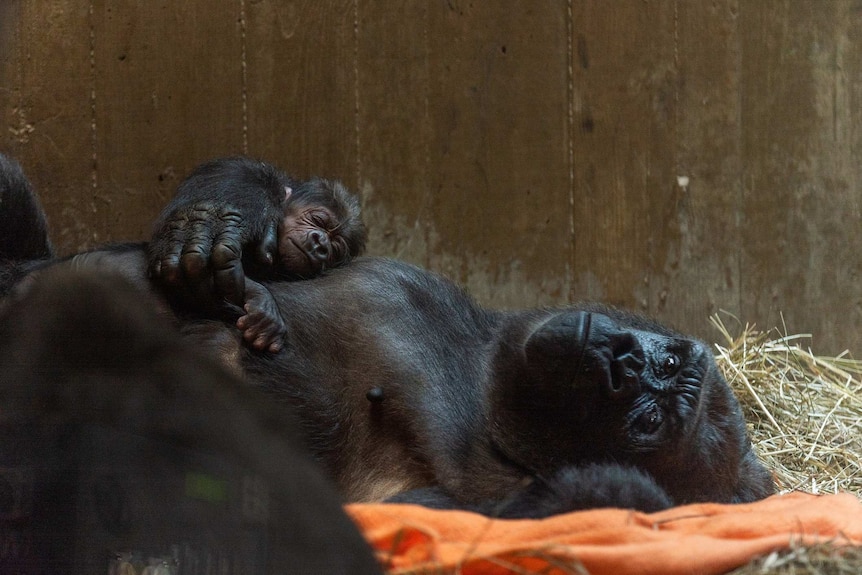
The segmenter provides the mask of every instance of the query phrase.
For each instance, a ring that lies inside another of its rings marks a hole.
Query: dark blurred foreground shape
[[[378,568],[367,545],[341,508],[339,497],[298,447],[283,408],[268,404],[218,365],[181,342],[154,312],[149,298],[116,279],[54,269],[41,275],[23,294],[0,303],[0,573],[26,575],[131,573],[158,573],[162,575],[310,573],[378,573]]]

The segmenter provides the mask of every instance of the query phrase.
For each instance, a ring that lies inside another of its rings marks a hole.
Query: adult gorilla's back
[[[532,514],[506,503],[555,499],[548,512],[602,505],[630,506],[650,509],[692,501],[749,501],[772,493],[772,480],[751,450],[739,406],[717,369],[707,346],[639,316],[597,305],[504,312],[481,308],[457,286],[435,274],[399,261],[364,257],[313,281],[268,283],[288,326],[283,352],[273,356],[244,349],[235,335],[230,355],[237,353],[248,380],[296,405],[311,447],[350,500],[381,499],[424,487],[415,500],[425,502],[428,488],[436,490],[431,502],[448,497],[448,504],[511,515]],[[234,328],[210,323],[222,344]],[[193,322],[186,330],[202,332]]]

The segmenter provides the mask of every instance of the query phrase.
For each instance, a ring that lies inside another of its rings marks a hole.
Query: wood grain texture
[[[611,304],[637,308],[645,312],[653,311],[650,286],[654,270],[663,270],[667,254],[660,244],[668,233],[668,212],[673,206],[674,139],[676,123],[677,74],[674,65],[674,15],[672,3],[624,1],[611,3],[587,2],[576,5],[573,16],[576,58],[574,72],[575,131],[573,135],[575,171],[575,294],[586,299],[601,299]]]
[[[564,301],[568,291],[568,258],[571,244],[566,102],[568,57],[564,49],[566,15],[561,5],[539,2],[517,11],[499,3],[457,2],[439,5],[429,16],[429,74],[432,81],[428,87],[430,125],[434,127],[429,146],[430,220],[432,224],[428,265],[458,280],[482,300],[496,306],[536,305]]]
[[[96,71],[93,95],[95,144],[100,225],[110,238],[139,238],[149,236],[149,223],[171,196],[180,179],[198,163],[211,157],[242,152],[242,84],[239,12],[235,4],[202,2],[138,2],[130,0],[95,3],[91,25],[94,42],[93,64]]]
[[[721,309],[766,328],[785,321],[791,332],[813,332],[817,350],[862,353],[862,286],[860,162],[862,127],[862,4],[854,0],[716,0],[523,2],[316,0],[251,0],[166,2],[12,0],[2,4],[0,31],[0,150],[16,155],[34,180],[49,213],[55,242],[64,253],[108,240],[146,238],[152,218],[183,176],[204,158],[240,152],[268,159],[300,177],[316,174],[341,180],[360,193],[370,231],[372,253],[400,257],[447,274],[491,306],[518,307],[592,298],[639,310],[707,339],[716,338],[707,316]]]
[[[741,316],[754,317],[766,325],[780,324],[782,314],[790,329],[814,332],[836,348],[845,343],[858,350],[862,338],[855,328],[860,320],[860,246],[859,111],[860,44],[851,42],[851,35],[862,24],[858,2],[814,3],[768,1],[754,7],[744,4],[740,13],[742,52],[742,116],[743,168]],[[834,337],[835,331],[843,332],[845,340]]]
[[[352,187],[356,185],[356,133],[355,8],[351,1],[318,2],[314,0],[299,2],[283,2],[265,0],[258,2],[243,2],[247,15],[246,48],[247,68],[248,146],[250,154],[270,160],[303,178],[313,174],[340,179]]]
[[[2,42],[5,62],[2,85],[9,90],[11,110],[3,110],[8,123],[2,133],[2,149],[14,153],[40,193],[42,203],[51,216],[53,241],[58,248],[90,244],[103,235],[93,216],[96,212],[93,184],[92,140],[90,128],[91,104],[89,96],[91,83],[90,42],[88,31],[88,6],[77,2],[62,0],[55,2],[32,0],[12,3],[5,8],[13,18],[16,13],[19,21],[5,23]],[[4,30],[15,30],[7,37]]]

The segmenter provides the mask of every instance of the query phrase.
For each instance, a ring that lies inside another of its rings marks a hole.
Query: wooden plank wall
[[[273,161],[299,176],[318,174],[342,180],[360,193],[371,232],[370,252],[403,258],[446,273],[491,306],[520,307],[592,298],[640,310],[710,340],[718,337],[706,318],[721,308],[748,322],[813,333],[818,351],[862,355],[862,229],[860,225],[862,122],[862,2],[854,0],[598,0],[485,2],[460,0],[341,1],[203,0],[137,2],[130,0],[5,0],[0,6],[0,150],[15,155],[27,169],[49,213],[54,241],[64,253],[111,240],[146,238],[150,221],[193,165],[210,157],[243,152]]]

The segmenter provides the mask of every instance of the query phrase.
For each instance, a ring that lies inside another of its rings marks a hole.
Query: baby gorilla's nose
[[[324,262],[329,259],[330,251],[330,245],[328,236],[324,231],[316,230],[312,230],[309,234],[309,253],[319,261]]]

